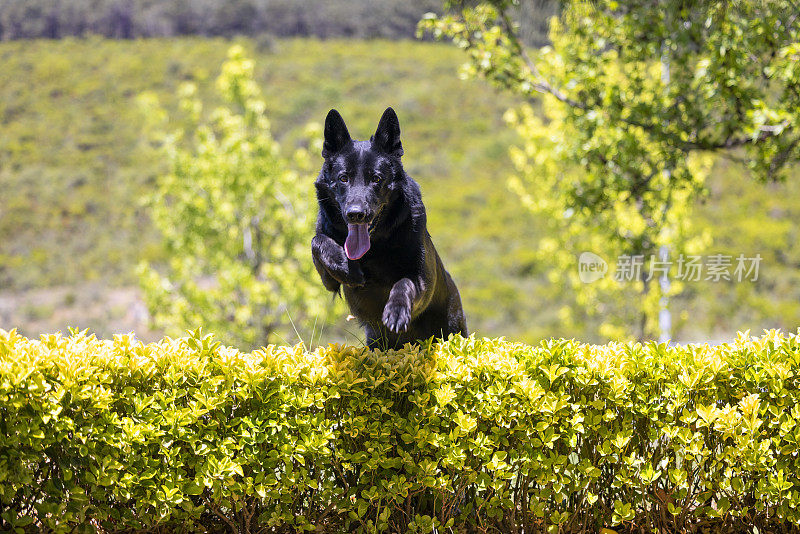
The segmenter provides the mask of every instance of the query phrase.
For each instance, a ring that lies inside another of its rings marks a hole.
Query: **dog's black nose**
[[[347,209],[346,215],[347,223],[358,224],[369,222],[370,216],[369,212],[362,208],[355,207],[351,207]]]

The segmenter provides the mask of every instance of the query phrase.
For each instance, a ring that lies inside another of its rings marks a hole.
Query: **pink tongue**
[[[370,248],[370,241],[367,224],[348,224],[348,235],[346,239],[344,247],[347,257],[352,260],[356,260],[362,257]]]

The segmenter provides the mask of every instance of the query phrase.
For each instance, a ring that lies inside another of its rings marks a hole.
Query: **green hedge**
[[[81,531],[388,532],[491,532],[514,533],[595,531],[682,532],[708,526],[729,531],[796,531],[799,523],[800,336],[768,332],[759,339],[743,334],[729,345],[669,347],[662,344],[590,346],[560,339],[533,347],[498,339],[455,338],[445,342],[380,353],[335,345],[315,350],[271,346],[249,354],[221,346],[198,331],[185,338],[144,345],[128,334],[107,342],[84,334],[43,336],[38,342],[0,329],[0,529],[7,531]]]

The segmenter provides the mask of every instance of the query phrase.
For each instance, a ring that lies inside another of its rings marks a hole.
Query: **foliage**
[[[413,36],[416,23],[425,12],[441,9],[437,0],[413,0],[399,3],[388,0],[339,0],[320,2],[307,0],[99,0],[0,0],[0,40],[40,38],[58,38],[95,34],[113,38],[164,37],[183,35],[221,36],[250,35],[265,39],[264,35],[374,38],[408,38]]]
[[[227,348],[200,332],[147,345],[126,334],[107,342],[84,334],[43,336],[38,342],[0,329],[0,390],[4,431],[0,436],[0,525],[4,530],[69,532],[75,529],[114,532],[175,528],[236,531],[426,532],[446,526],[483,532],[576,532],[614,526],[618,531],[685,532],[700,524],[738,531],[771,531],[800,523],[800,461],[796,453],[800,436],[800,337],[771,331],[756,339],[744,334],[724,346],[609,343],[598,347],[564,340],[546,341],[535,347],[495,339],[460,338],[385,352],[335,345],[309,352],[302,347],[268,347],[250,354]]]
[[[667,293],[643,274],[637,284],[622,288],[611,280],[589,286],[578,279],[577,257],[584,250],[614,258],[622,254],[654,258],[665,245],[674,256],[697,251],[706,241],[701,231],[690,226],[693,203],[702,196],[712,161],[708,154],[739,149],[754,173],[767,180],[783,177],[788,163],[800,160],[800,71],[797,67],[800,36],[795,20],[797,11],[791,0],[721,3],[571,1],[551,24],[551,46],[529,51],[520,40],[508,0],[493,0],[475,5],[455,0],[448,5],[464,8],[457,14],[427,17],[420,26],[440,37],[449,37],[470,56],[467,74],[480,76],[534,102],[508,117],[524,137],[523,145],[511,153],[519,172],[511,184],[528,208],[547,215],[554,237],[542,242],[540,258],[552,266],[553,279],[561,278],[561,290],[575,292],[578,312],[616,317],[600,326],[603,337],[619,337],[628,333],[644,339],[658,335],[656,319],[661,299],[682,291],[678,283]],[[591,310],[591,302],[603,302],[601,309]]]
[[[427,12],[441,12],[440,0],[408,0],[401,2],[390,0],[330,0],[323,2],[311,0],[130,0],[0,0],[0,40],[43,38],[56,39],[72,36],[101,35],[109,38],[126,39],[149,37],[166,37],[183,35],[226,36],[247,35],[256,38],[260,44],[269,47],[274,36],[283,37],[303,36],[327,39],[339,37],[362,39],[382,38],[389,39],[413,38],[418,20]],[[523,24],[521,36],[528,43],[539,45],[546,43],[549,17],[558,11],[558,0],[521,0],[514,14]]]
[[[261,346],[288,332],[291,321],[306,323],[323,312],[324,293],[313,275],[314,269],[307,253],[311,238],[315,205],[299,175],[282,156],[272,136],[260,90],[253,78],[253,61],[244,57],[244,49],[233,45],[216,83],[226,105],[213,110],[207,123],[203,120],[203,104],[196,96],[196,86],[188,82],[181,87],[181,107],[188,116],[188,126],[165,136],[163,149],[170,162],[170,172],[159,179],[149,202],[151,217],[164,239],[166,266],[143,265],[141,274],[145,297],[155,322],[169,333],[184,331],[187,326],[204,323],[223,333],[224,341],[246,347]],[[164,113],[153,106],[154,94],[145,94],[142,98],[152,118]],[[310,164],[307,150],[294,158],[305,163],[302,169],[308,173]]]

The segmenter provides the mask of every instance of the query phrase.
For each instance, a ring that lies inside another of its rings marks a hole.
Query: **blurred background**
[[[225,140],[215,109],[221,107],[234,114],[262,113],[269,123],[268,143],[270,166],[285,167],[286,190],[307,210],[298,233],[298,266],[294,275],[321,286],[310,265],[309,240],[314,217],[313,184],[319,164],[320,125],[330,107],[341,111],[354,138],[369,138],[384,107],[393,106],[401,119],[405,170],[420,183],[428,212],[429,230],[446,265],[459,286],[472,332],[528,342],[560,336],[590,341],[644,337],[639,331],[602,328],[603,316],[616,313],[600,294],[582,302],[542,258],[543,246],[563,247],[547,213],[527,208],[518,188],[508,186],[521,172],[511,155],[527,141],[512,111],[530,103],[530,98],[471,74],[461,66],[473,59],[447,39],[437,41],[435,31],[418,34],[417,25],[426,13],[447,14],[441,1],[268,0],[0,0],[0,327],[34,337],[70,327],[87,328],[101,337],[131,331],[147,342],[197,326],[259,321],[248,307],[268,287],[243,293],[239,309],[225,311],[222,320],[205,319],[204,305],[185,297],[178,305],[166,302],[170,276],[208,276],[204,269],[170,264],[172,256],[185,254],[194,266],[197,250],[170,234],[169,205],[183,194],[166,177],[200,181],[207,172],[186,162],[203,152],[203,123]],[[702,236],[701,255],[761,256],[758,280],[701,280],[683,285],[669,296],[672,341],[728,340],[739,330],[796,329],[800,322],[800,226],[800,170],[789,160],[784,179],[764,182],[753,178],[746,161],[715,157],[704,177],[701,194],[691,197],[693,235]],[[254,333],[219,337],[243,347],[269,342],[359,342],[359,327],[345,322],[346,309],[310,289],[299,296],[321,303],[305,311],[284,303],[276,315],[280,324]],[[559,2],[536,0],[511,8],[524,45],[534,50],[551,44],[548,20],[561,12]],[[248,257],[248,231],[232,240],[243,244],[233,257]],[[585,316],[568,312],[577,306],[586,308]]]

